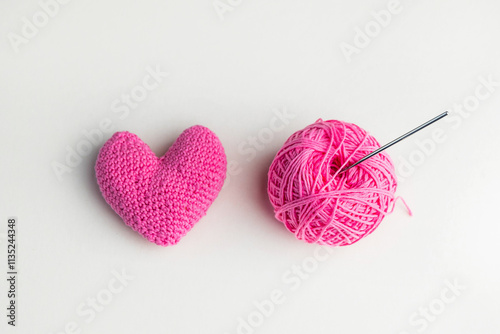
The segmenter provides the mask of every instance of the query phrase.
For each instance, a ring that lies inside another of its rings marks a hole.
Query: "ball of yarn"
[[[283,223],[298,239],[311,243],[335,246],[343,246],[355,243],[375,230],[387,213],[391,212],[394,206],[397,183],[393,164],[387,153],[383,152],[342,173],[340,171],[380,147],[377,140],[357,125],[335,120],[324,121],[320,120],[293,134],[276,155],[270,167],[268,177],[268,194],[277,219]]]

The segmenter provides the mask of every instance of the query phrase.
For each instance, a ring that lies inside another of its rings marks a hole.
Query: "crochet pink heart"
[[[194,126],[185,130],[177,139],[163,157],[157,158],[148,145],[131,132],[117,132],[104,144],[99,153],[95,168],[98,185],[105,200],[122,219],[129,226],[150,241],[163,246],[174,245],[204,216],[222,188],[226,172],[226,158],[222,144],[213,132],[202,126]]]

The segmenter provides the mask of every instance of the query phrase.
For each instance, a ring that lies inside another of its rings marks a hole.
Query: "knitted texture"
[[[194,126],[185,130],[177,139],[164,156],[158,159],[148,146],[134,134],[127,132],[117,132],[104,144],[99,153],[95,167],[97,181],[104,199],[126,224],[150,241],[162,246],[174,245],[204,216],[222,188],[226,172],[226,158],[222,144],[213,132],[202,126]]]
[[[342,173],[339,171],[380,147],[376,139],[354,124],[331,120],[327,121],[318,121],[295,133],[287,140],[272,162],[268,176],[268,195],[275,212],[275,217],[280,221],[299,239],[307,242],[337,246],[351,245],[371,233],[380,223],[385,215],[394,208],[397,181],[393,164],[388,154],[383,152]]]

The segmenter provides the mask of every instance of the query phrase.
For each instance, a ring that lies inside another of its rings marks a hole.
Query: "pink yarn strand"
[[[393,163],[387,153],[383,152],[342,174],[338,172],[351,163],[360,159],[380,146],[376,139],[354,124],[333,120],[327,121],[320,120],[295,133],[288,139],[271,164],[268,176],[268,194],[276,216],[298,239],[308,242],[336,246],[351,245],[375,230],[385,216],[393,211],[397,198],[401,200],[411,215],[410,209],[402,199],[394,196],[397,184]]]

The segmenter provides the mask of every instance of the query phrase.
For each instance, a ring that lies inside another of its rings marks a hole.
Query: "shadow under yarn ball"
[[[342,173],[340,171],[380,147],[376,139],[357,125],[335,120],[324,121],[321,119],[292,135],[276,155],[270,167],[268,175],[268,194],[277,219],[300,240],[323,245],[343,246],[355,243],[375,230],[385,215],[391,212],[394,206],[397,183],[393,164],[388,154],[383,152]]]

